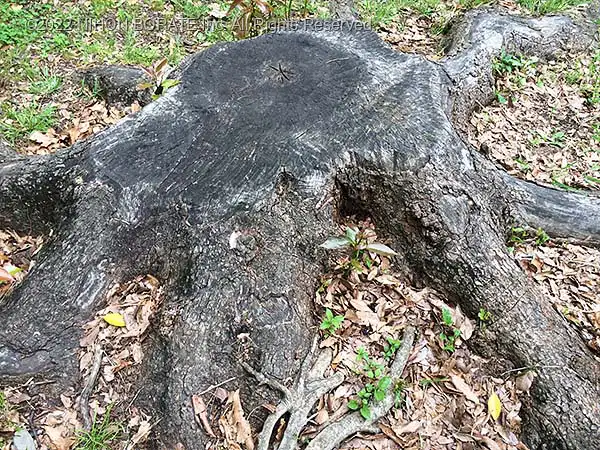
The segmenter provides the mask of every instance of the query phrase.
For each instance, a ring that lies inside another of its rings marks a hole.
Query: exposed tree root
[[[267,417],[259,436],[257,450],[267,450],[273,434],[273,430],[282,416],[289,413],[287,427],[279,447],[281,449],[295,449],[297,445],[297,438],[308,420],[308,416],[314,404],[324,394],[341,384],[344,380],[343,374],[337,373],[327,378],[322,375],[330,364],[333,356],[330,348],[320,352],[311,369],[311,364],[318,342],[315,338],[312,348],[303,363],[294,389],[290,390],[278,382],[263,375],[244,362],[242,362],[243,367],[259,381],[283,393],[283,399],[277,407],[275,412]]]
[[[94,388],[100,371],[103,353],[102,348],[99,344],[96,344],[93,357],[93,364],[87,381],[81,393],[79,400],[79,408],[82,418],[84,429],[89,431],[92,426],[92,418],[89,409],[89,398]]]
[[[248,364],[242,363],[245,369],[249,371],[257,380],[282,392],[284,397],[274,413],[267,418],[258,440],[258,450],[267,450],[273,438],[273,431],[280,418],[286,413],[290,414],[285,432],[277,450],[293,450],[297,448],[298,436],[308,421],[308,415],[313,406],[322,395],[341,384],[344,380],[343,374],[337,373],[328,378],[323,378],[323,373],[331,362],[332,356],[331,352],[328,348],[320,353],[313,367],[309,370],[311,360],[316,344],[304,361],[296,386],[292,391],[251,368]],[[359,432],[375,433],[379,431],[376,422],[388,413],[394,403],[394,389],[390,389],[384,399],[374,405],[371,409],[371,418],[366,420],[357,412],[347,415],[325,427],[307,446],[305,450],[332,450],[338,447],[341,442]],[[390,375],[393,386],[400,380],[412,348],[415,335],[415,328],[407,327],[405,331],[401,347],[398,351],[390,369]]]
[[[585,245],[600,245],[600,231],[597,226],[600,221],[600,198],[593,193],[568,192],[542,186],[506,175],[507,183],[515,187],[515,193],[518,197],[513,205],[515,216],[524,223],[534,228],[541,228],[554,237],[569,238]]]

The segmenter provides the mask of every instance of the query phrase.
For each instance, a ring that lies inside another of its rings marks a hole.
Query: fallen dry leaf
[[[195,418],[198,424],[202,426],[208,435],[212,437],[216,437],[210,425],[207,415],[207,409],[205,403],[200,395],[192,395],[192,404]]]

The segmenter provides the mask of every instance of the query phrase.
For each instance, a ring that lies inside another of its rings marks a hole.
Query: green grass
[[[112,408],[108,407],[101,421],[98,421],[97,415],[94,418],[91,429],[89,431],[81,430],[77,432],[77,440],[75,450],[103,450],[113,448],[110,444],[118,439],[122,431],[122,425],[118,422],[112,421],[110,415]]]
[[[473,9],[483,5],[494,3],[495,0],[459,0],[459,5],[464,9]]]
[[[173,0],[173,4],[175,8],[175,10],[182,13],[184,17],[194,19],[198,19],[206,16],[210,10],[206,3],[198,1],[188,0]]]
[[[18,109],[12,107],[6,104],[1,105],[3,114],[0,118],[0,131],[7,140],[12,143],[29,135],[34,131],[45,132],[56,123],[55,110],[55,106],[41,106],[35,103],[28,106]]]
[[[62,80],[59,76],[53,75],[47,68],[43,68],[29,78],[30,83],[29,88],[29,93],[36,95],[45,96],[49,95],[59,90],[62,84]]]
[[[401,15],[403,11],[408,10],[416,12],[425,15],[431,15],[441,4],[441,0],[361,0],[357,5],[360,15],[362,20],[370,24],[375,27],[387,24],[396,19]]]
[[[589,3],[589,0],[518,0],[518,4],[532,12],[534,14],[541,15],[558,12],[585,3]]]

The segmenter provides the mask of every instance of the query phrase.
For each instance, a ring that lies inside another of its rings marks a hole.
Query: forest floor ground
[[[494,319],[484,308],[473,321],[431,288],[411,285],[411,279],[386,258],[366,252],[357,257],[343,251],[331,254],[331,271],[315,282],[315,309],[322,336],[320,346],[331,348],[335,354],[330,371],[343,371],[347,382],[321,399],[302,438],[309,439],[325,424],[356,406],[366,416],[379,388],[386,383],[386,369],[399,344],[403,327],[409,323],[418,328],[419,336],[408,361],[404,382],[393,387],[398,403],[381,424],[381,435],[355,437],[344,444],[343,448],[419,448],[496,449],[525,448],[519,440],[520,411],[538,366],[507,372],[469,351],[469,339],[476,339]],[[185,0],[102,0],[34,3],[0,0],[0,134],[22,154],[47,154],[91,136],[141,108],[137,105],[108,105],[94,89],[82,85],[77,74],[87,66],[112,63],[143,67],[151,71],[166,58],[173,68],[187,55],[219,42],[240,39],[239,21],[248,0],[231,13],[227,2],[208,3]],[[558,61],[541,61],[530,55],[502,54],[495,63],[496,97],[472,116],[466,139],[514,176],[568,190],[596,190],[600,188],[600,51],[567,56]],[[84,379],[96,370],[98,377],[87,403],[97,415],[93,429],[84,433],[78,414],[81,385],[55,399],[33,398],[27,392],[36,379],[19,386],[0,387],[0,448],[7,449],[19,430],[29,430],[41,448],[81,449],[141,447],[159,417],[133,407],[135,370],[144,356],[144,336],[161,301],[160,281],[147,274],[120,284],[110,291],[105,306],[82,330],[80,368]],[[507,246],[523,270],[546,292],[547,298],[593,350],[600,354],[600,251],[549,238],[543,230],[525,230],[515,223],[507,238]],[[443,57],[444,34],[448,24],[469,9],[493,4],[516,14],[548,14],[575,5],[569,0],[484,2],[478,0],[442,1],[438,0],[364,1],[357,3],[360,18],[371,23],[380,36],[398,51],[422,54],[433,61]],[[236,441],[247,431],[249,411],[241,415],[234,380],[218,380],[214,387],[194,397],[199,428],[214,433],[222,448],[247,448],[249,444]],[[9,230],[0,231],[0,297],[15,287],[33,266],[46,237],[21,236]],[[329,12],[324,2],[269,3],[274,17],[329,17]],[[367,241],[376,242],[376,224],[349,220],[339,231],[358,230]],[[149,30],[162,17],[181,29]],[[102,341],[104,351],[97,366],[93,342]],[[198,23],[212,23],[212,29],[199,30]],[[497,421],[490,417],[499,406],[501,413]]]

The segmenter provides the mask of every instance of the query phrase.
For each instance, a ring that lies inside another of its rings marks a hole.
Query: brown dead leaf
[[[216,437],[210,425],[207,415],[207,409],[205,403],[200,395],[192,395],[192,404],[195,418],[198,424],[202,426],[205,430],[208,435],[212,437]]]
[[[467,383],[460,377],[456,375],[452,374],[450,376],[452,383],[459,392],[463,394],[466,398],[476,404],[479,404],[479,398]]]
[[[5,269],[1,268],[0,269],[0,282],[2,282],[11,283],[15,281],[14,277],[8,272]]]
[[[239,395],[239,390],[230,393],[230,401],[232,404],[232,414],[234,422],[237,428],[237,442],[244,444],[247,450],[254,450],[254,444],[250,425],[244,416],[244,413]]]
[[[136,445],[143,442],[147,439],[152,428],[151,423],[147,420],[143,420],[139,425],[138,429],[134,436],[132,437],[127,449],[128,450],[135,448]]]
[[[315,417],[315,422],[319,425],[321,425],[329,420],[329,416],[328,412],[324,407],[323,409],[319,410],[316,416]]]

